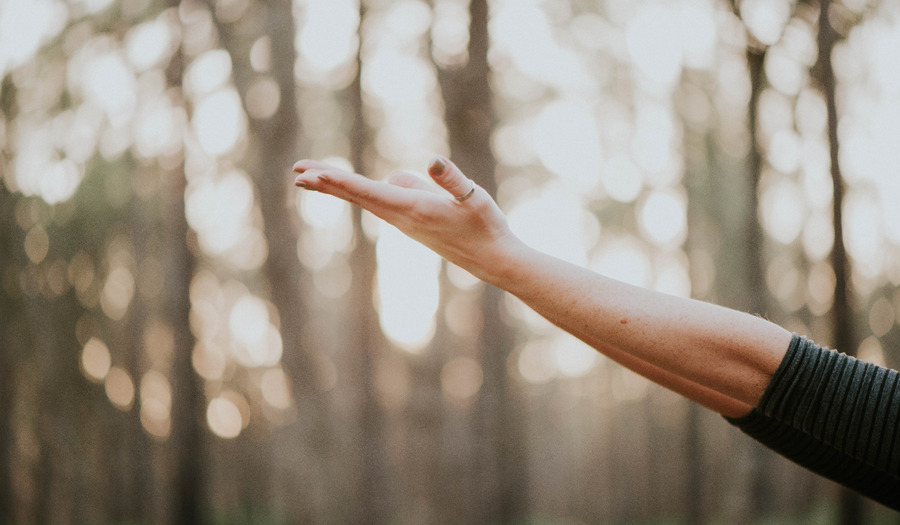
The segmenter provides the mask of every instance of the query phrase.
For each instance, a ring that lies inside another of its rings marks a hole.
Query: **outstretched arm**
[[[473,185],[450,161],[440,158],[433,161],[428,171],[440,188],[408,174],[395,174],[385,184],[314,161],[303,160],[294,165],[297,186],[330,194],[367,209],[452,262],[485,281],[511,293],[552,322],[627,367],[710,408],[730,417],[743,415],[758,402],[790,343],[791,333],[757,317],[694,300],[675,297],[628,285],[531,249],[512,234],[501,211],[487,193],[480,187],[467,199],[458,201]]]

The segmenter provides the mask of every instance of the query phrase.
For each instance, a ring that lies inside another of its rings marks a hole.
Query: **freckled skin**
[[[428,168],[438,187],[409,174],[393,174],[385,184],[314,161],[306,160],[294,164],[297,187],[329,194],[363,207],[482,280],[515,295],[541,315],[624,366],[708,408],[730,417],[744,416],[756,405],[790,344],[791,333],[761,318],[692,299],[676,297],[622,283],[534,250],[512,234],[500,209],[481,187],[466,201],[455,200],[471,188],[471,181],[449,160],[437,157]]]

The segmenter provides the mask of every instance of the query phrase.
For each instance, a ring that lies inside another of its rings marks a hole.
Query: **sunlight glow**
[[[854,268],[870,278],[874,278],[883,269],[884,255],[883,234],[881,226],[881,215],[874,196],[864,194],[860,192],[851,192],[845,200],[844,213],[845,240],[848,254],[854,259]]]
[[[130,119],[136,107],[137,85],[133,74],[120,52],[113,51],[96,55],[88,59],[81,77],[82,88],[86,99],[98,107],[102,108],[113,125],[122,125]]]
[[[230,55],[224,49],[214,49],[207,51],[190,62],[186,76],[186,85],[195,97],[202,97],[224,86],[231,75],[232,67]]]
[[[329,71],[348,61],[356,52],[356,30],[359,24],[358,10],[352,0],[307,0],[305,4],[303,25],[297,33],[297,47],[304,59],[317,70]]]
[[[432,21],[431,10],[428,4],[420,0],[396,0],[390,3],[385,18],[386,29],[399,40],[411,41],[423,35],[430,27]]]
[[[64,28],[68,15],[65,3],[51,0],[8,0],[0,4],[0,77],[8,70],[12,69],[30,60],[38,50],[42,44],[57,34]]]
[[[216,156],[224,154],[234,147],[243,134],[246,124],[240,98],[234,88],[224,88],[204,97],[197,103],[192,119],[193,129],[201,146],[209,155]]]
[[[255,72],[268,72],[271,67],[271,38],[267,35],[263,35],[257,39],[251,47],[250,52],[250,63]]]
[[[111,366],[111,358],[109,350],[105,344],[98,339],[91,337],[83,347],[80,363],[83,371],[88,379],[95,382],[103,382]]]
[[[552,189],[548,188],[519,203],[508,212],[509,224],[514,233],[531,246],[577,265],[585,265],[587,261],[586,250],[595,245],[600,237],[600,224],[594,216],[585,212],[582,201],[575,193],[561,189]]]
[[[23,132],[17,141],[17,151],[15,167],[15,185],[19,191],[26,195],[37,195],[51,205],[68,200],[76,191],[84,175],[84,167],[70,159],[55,160],[53,148],[58,139],[66,140],[55,135],[48,125],[36,129],[29,126],[23,126]]]
[[[469,39],[469,15],[466,2],[455,0],[436,0],[434,4],[434,19],[431,30],[432,46],[432,54],[437,64],[442,67],[458,67],[464,65],[467,59],[467,47]]]
[[[313,282],[317,291],[327,298],[336,299],[342,297],[349,289],[353,279],[352,270],[345,257],[339,257],[333,259],[330,264],[314,273],[313,278]]]
[[[229,326],[231,333],[239,342],[249,345],[257,344],[264,339],[269,324],[268,309],[266,303],[259,298],[249,295],[245,295],[236,301],[232,308],[229,318]]]
[[[545,166],[565,180],[573,182],[578,189],[587,190],[598,183],[602,160],[600,137],[596,121],[592,116],[591,109],[573,101],[556,101],[546,105],[533,126],[533,143],[540,159]]]
[[[439,286],[438,275],[442,261],[435,253],[407,237],[390,225],[383,223],[376,245],[377,269],[377,303],[381,327],[388,337],[407,351],[414,353],[422,351],[433,335],[435,327],[435,315],[439,300]]]
[[[248,367],[273,366],[279,363],[283,349],[280,333],[270,322],[269,315],[269,305],[264,301],[252,295],[244,295],[237,300],[233,306],[229,315],[228,326],[236,344],[232,346],[232,355],[241,364]]]
[[[130,29],[125,37],[126,55],[129,61],[137,71],[144,71],[159,64],[164,59],[171,48],[171,43],[173,36],[170,24],[164,19],[158,18],[154,20],[137,25]]]
[[[396,50],[383,47],[377,49],[367,60],[362,79],[365,91],[370,92],[381,98],[384,104],[392,106],[409,105],[422,101],[436,86],[435,78],[425,63],[415,56],[411,55],[401,54]]]
[[[245,173],[231,169],[214,178],[192,181],[188,188],[186,202],[186,213],[188,222],[197,233],[202,248],[208,253],[214,255],[222,255],[242,241],[242,233],[249,219],[254,199],[254,188]]]
[[[110,6],[115,0],[69,0],[71,4],[82,7],[86,13],[97,13]]]
[[[638,197],[643,186],[643,174],[627,155],[617,155],[609,160],[602,169],[601,178],[604,188],[609,196],[617,201],[625,203],[633,202]]]
[[[806,213],[804,200],[796,198],[801,193],[795,182],[781,177],[776,181],[764,188],[760,201],[760,211],[766,232],[779,242],[786,245],[792,243],[800,234],[804,224],[804,217]]]
[[[124,316],[134,296],[135,288],[135,282],[134,277],[130,270],[122,266],[116,266],[110,272],[104,285],[101,297],[101,306],[104,312],[110,319],[119,320]]]
[[[221,381],[227,365],[227,359],[225,355],[215,347],[210,347],[199,341],[195,346],[192,353],[192,365],[194,369],[200,376],[209,381]]]
[[[462,290],[468,290],[477,286],[481,281],[470,273],[455,264],[447,262],[446,265],[446,271],[449,281],[456,287]]]
[[[684,63],[687,67],[702,69],[711,67],[715,60],[718,42],[718,29],[716,22],[715,4],[704,0],[682,0],[678,15],[678,22]]]
[[[884,367],[888,366],[886,362],[884,348],[878,339],[874,336],[870,336],[861,343],[857,351],[857,357],[861,360],[872,363],[879,366]]]
[[[510,58],[517,69],[535,81],[558,88],[567,92],[589,87],[593,82],[586,66],[578,56],[567,49],[556,39],[547,17],[538,6],[528,5],[524,2],[508,0],[499,3],[493,11],[489,27],[493,43],[497,50]]]
[[[806,222],[802,235],[802,239],[804,251],[811,261],[822,261],[830,254],[834,241],[834,232],[830,213],[823,211],[816,211],[811,213]]]
[[[140,104],[134,123],[134,145],[139,155],[144,158],[152,158],[175,153],[181,148],[183,141],[183,135],[187,119],[183,108],[173,107],[170,98],[166,96],[159,96]]]
[[[348,251],[353,241],[353,229],[350,205],[345,201],[323,194],[315,192],[298,192],[295,198],[296,207],[304,222],[312,228],[301,237],[298,249],[298,257],[308,267],[315,270],[320,270],[326,267],[333,259],[336,253]]]
[[[263,398],[270,405],[274,408],[281,409],[286,409],[291,407],[293,402],[290,385],[290,379],[281,368],[274,368],[268,370],[262,375],[260,388]]]
[[[478,362],[469,357],[455,357],[444,364],[440,374],[440,381],[445,398],[454,404],[467,405],[472,401],[481,388],[483,380],[483,372]]]
[[[220,396],[213,399],[209,402],[206,415],[208,424],[211,431],[218,436],[225,439],[229,439],[237,437],[240,433],[242,429],[242,419],[240,410],[232,400]]]
[[[168,380],[162,373],[152,370],[143,375],[140,384],[141,411],[140,416],[142,424],[149,434],[159,438],[164,438],[168,437],[171,426],[170,414],[172,402],[172,396],[171,387]]]
[[[687,232],[687,204],[686,199],[681,193],[674,191],[654,191],[648,195],[640,207],[639,214],[639,224],[646,237],[657,245],[665,247],[674,247],[680,245],[685,239]]]
[[[652,282],[653,273],[651,263],[641,242],[634,237],[625,237],[617,239],[613,239],[602,243],[596,256],[590,266],[593,270],[612,278],[641,287],[649,287]]]
[[[660,256],[655,260],[656,278],[654,286],[655,290],[671,295],[682,297],[690,297],[692,290],[692,283],[690,274],[688,269],[689,263],[686,255],[680,251],[673,254],[668,254]]]
[[[118,367],[111,367],[107,375],[105,382],[105,391],[110,401],[118,408],[125,411],[130,410],[134,399],[135,390],[133,381],[127,371]]]
[[[499,162],[508,166],[525,166],[535,161],[535,151],[534,144],[536,140],[533,125],[519,122],[498,126],[491,138],[492,149]]]
[[[34,225],[25,236],[24,247],[26,254],[32,264],[38,264],[43,261],[49,251],[50,243],[49,237],[45,230],[39,225]]]
[[[894,309],[889,300],[883,297],[881,297],[873,303],[869,313],[869,325],[872,332],[876,337],[882,337],[888,333],[894,326],[896,317]]]
[[[763,45],[772,45],[778,41],[791,14],[791,4],[783,0],[742,0],[739,5],[741,17],[750,31]]]
[[[276,81],[270,77],[265,76],[255,80],[247,90],[245,94],[246,106],[249,116],[256,119],[266,119],[275,114],[279,107],[281,99],[281,93],[280,88]]]
[[[587,345],[569,334],[561,333],[553,338],[552,343],[553,358],[556,369],[564,376],[572,378],[585,376],[591,371],[598,360],[598,355],[597,351]]]
[[[776,46],[771,48],[767,54],[764,66],[767,80],[776,89],[784,94],[795,95],[803,88],[807,80],[806,66],[800,64],[794,59],[780,46]]]
[[[836,278],[833,270],[829,263],[822,262],[814,265],[809,269],[809,274],[807,280],[807,290],[809,294],[809,305],[811,310],[815,312],[817,309],[821,312],[817,315],[824,315],[831,306],[833,301],[836,282]]]
[[[789,174],[793,172],[798,168],[800,161],[800,140],[796,133],[791,130],[785,129],[780,129],[773,134],[769,143],[767,150],[767,159],[772,166],[780,172],[785,174]]]
[[[528,382],[534,384],[543,384],[548,382],[556,377],[556,370],[554,359],[554,353],[547,347],[546,343],[537,340],[533,340],[528,343],[519,351],[516,363],[516,367],[520,375]]]
[[[673,145],[679,137],[678,126],[671,108],[659,104],[652,103],[640,105],[635,118],[635,130],[632,138],[631,149],[634,160],[647,172],[654,175],[648,182],[668,184],[676,181],[669,180],[673,177],[673,167],[677,167],[675,162]]]
[[[674,85],[680,74],[682,65],[682,49],[678,44],[681,40],[678,26],[672,23],[672,10],[659,3],[641,3],[639,13],[629,21],[626,31],[626,39],[629,53],[634,64],[643,75],[652,80],[666,86]]]
[[[793,311],[803,306],[804,296],[801,275],[791,257],[785,253],[780,253],[773,258],[766,270],[766,280],[769,290],[781,303],[788,311]],[[822,287],[822,281],[812,281],[812,276],[816,273],[811,271],[809,286],[810,290],[817,292],[826,290]]]
[[[478,296],[474,294],[455,294],[446,304],[444,316],[448,328],[455,334],[461,337],[472,337],[477,336],[483,325],[482,314],[479,307]]]

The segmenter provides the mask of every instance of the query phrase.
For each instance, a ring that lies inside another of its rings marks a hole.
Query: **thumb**
[[[456,198],[466,195],[473,187],[473,182],[462,173],[456,165],[444,157],[438,156],[429,163],[428,172],[434,181]]]

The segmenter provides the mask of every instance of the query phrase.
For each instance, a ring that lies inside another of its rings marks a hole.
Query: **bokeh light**
[[[287,409],[292,405],[293,401],[291,391],[289,378],[281,368],[274,368],[266,371],[262,376],[260,389],[263,397],[270,406],[280,409]]]
[[[102,382],[104,381],[111,366],[111,357],[108,347],[101,340],[91,337],[83,347],[80,361],[82,370],[89,379],[95,382]]]
[[[377,302],[381,326],[387,336],[403,348],[411,352],[420,352],[434,335],[436,311],[439,299],[438,275],[440,268],[440,258],[433,252],[402,234],[395,228],[384,223],[376,243],[377,269]]]
[[[33,57],[43,43],[57,34],[63,27],[66,21],[67,8],[63,2],[51,0],[17,0],[0,3],[0,75]]]
[[[585,265],[587,257],[586,252],[597,243],[600,236],[600,226],[594,217],[585,212],[581,200],[576,193],[562,189],[556,189],[548,187],[519,203],[508,211],[508,221],[513,232],[532,247],[578,265]]]
[[[142,424],[149,434],[159,438],[168,438],[171,426],[170,413],[172,405],[172,391],[168,380],[162,373],[151,370],[142,377],[140,387],[141,412],[140,416]]]
[[[135,390],[134,382],[128,372],[118,366],[114,366],[109,369],[105,379],[105,390],[108,397],[112,404],[118,408],[126,411],[130,409],[134,400]]]
[[[545,106],[533,126],[533,137],[534,149],[545,166],[568,182],[573,183],[578,189],[588,189],[597,184],[602,163],[600,135],[595,121],[591,114],[590,108],[572,101],[557,101]]]
[[[394,169],[421,170],[433,154],[465,156],[451,140],[453,110],[443,83],[469,64],[467,0],[400,1],[304,0],[291,4],[295,35],[263,30],[274,7],[243,0],[186,3],[162,11],[142,0],[0,0],[0,73],[16,87],[15,107],[0,120],[0,182],[9,192],[19,250],[0,271],[0,287],[25,301],[70,301],[77,314],[78,366],[86,381],[103,386],[107,402],[127,412],[140,400],[139,425],[154,440],[168,439],[181,392],[172,387],[188,343],[212,435],[231,440],[256,423],[249,436],[273,438],[271,448],[304,456],[305,431],[268,434],[274,426],[315,422],[343,431],[366,409],[388,422],[382,436],[390,464],[437,427],[452,454],[470,454],[469,442],[455,440],[473,429],[456,422],[490,409],[497,373],[507,372],[523,405],[528,468],[554,482],[576,478],[585,451],[612,447],[608,433],[649,423],[654,433],[681,428],[685,409],[555,326],[511,295],[500,295],[498,324],[512,336],[503,372],[483,352],[498,319],[484,310],[490,288],[366,212],[358,230],[352,206],[325,194],[290,189],[289,160],[257,157],[272,145],[380,179]],[[826,333],[838,281],[829,256],[834,244],[827,103],[811,68],[819,59],[815,10],[782,0],[745,0],[733,6],[706,0],[570,2],[491,0],[488,55],[491,112],[464,112],[468,124],[490,126],[498,199],[514,232],[533,247],[624,282],[673,294],[731,301],[723,282],[737,283],[739,231],[758,218],[765,235],[756,250],[765,271],[764,314],[797,330]],[[900,22],[896,4],[847,0],[831,10],[842,37],[834,50],[841,166],[846,180],[844,222],[862,359],[891,363],[900,313],[900,206]],[[17,401],[15,468],[25,473],[46,447],[43,427],[31,438],[29,402]],[[300,280],[301,317],[279,302],[273,268],[286,261]],[[191,275],[189,328],[167,318],[176,276]],[[380,323],[355,326],[347,321],[359,294],[371,293]],[[415,502],[398,516],[433,516],[432,501],[399,488],[396,500]],[[657,434],[647,432],[626,455],[651,464]],[[761,80],[755,145],[748,130],[751,80]],[[173,235],[170,210],[178,210],[182,181],[189,230]],[[323,473],[356,472],[356,459],[325,457]],[[283,130],[294,142],[282,146],[277,116],[296,111],[301,126]],[[763,173],[755,189],[747,172],[752,146],[762,154]],[[765,53],[762,78],[748,76],[748,49]],[[283,164],[284,188],[274,203],[266,185],[279,176],[268,162]],[[42,379],[26,364],[13,370],[29,401],[31,378]],[[300,323],[303,348],[288,348],[286,323]],[[191,264],[173,269],[172,241],[189,251]],[[293,86],[285,84],[284,52],[294,50]],[[341,448],[371,437],[357,428],[343,434]],[[536,509],[555,497],[535,480]],[[20,501],[39,502],[22,472]],[[274,231],[270,213],[288,212],[287,228]],[[292,358],[307,351],[313,370],[298,370]],[[646,399],[640,413],[623,419],[619,411]],[[421,429],[404,426],[424,411],[430,419]],[[547,441],[560,458],[534,458]],[[95,481],[89,454],[79,477]],[[223,27],[237,30],[240,45],[231,47]],[[299,395],[306,380],[319,390],[308,399]],[[359,259],[375,241],[375,264]],[[365,347],[368,369],[349,348]],[[85,509],[100,488],[83,490]],[[745,207],[758,189],[758,210]],[[273,486],[293,484],[277,473]],[[171,76],[183,65],[182,85]]]
[[[233,148],[242,135],[246,124],[240,98],[232,88],[224,88],[207,95],[200,99],[195,108],[192,119],[193,129],[201,146],[208,154],[215,156],[224,154]]]
[[[242,423],[241,412],[235,403],[231,400],[221,396],[213,399],[209,402],[206,413],[207,423],[211,431],[216,435],[225,439],[231,439],[236,437],[241,433],[242,427]]]
[[[441,386],[446,398],[456,404],[465,404],[471,401],[480,389],[483,381],[483,372],[478,362],[468,357],[456,357],[444,364],[440,376]]]

